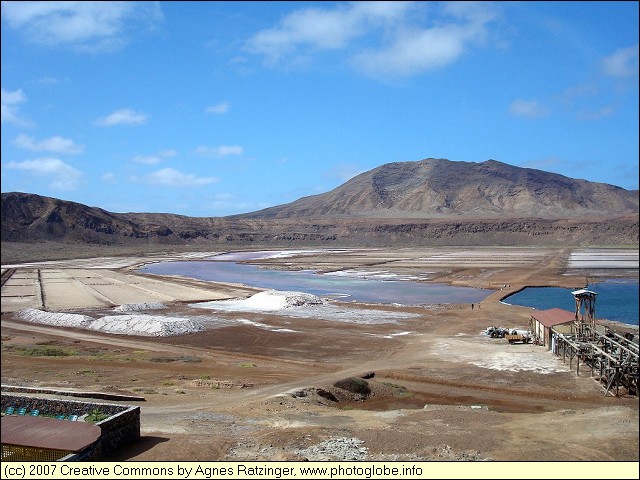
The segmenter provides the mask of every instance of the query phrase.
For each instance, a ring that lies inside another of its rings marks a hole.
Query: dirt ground
[[[324,253],[264,261],[273,268],[312,268],[325,271],[349,268],[381,268],[401,274],[431,272],[428,280],[496,290],[478,306],[445,304],[416,306],[344,304],[357,313],[373,310],[413,315],[382,323],[341,322],[264,313],[221,313],[227,324],[192,334],[169,337],[126,336],[22,322],[2,306],[2,384],[141,395],[141,440],[108,456],[105,460],[118,461],[382,460],[489,461],[639,461],[638,397],[608,397],[585,369],[579,375],[542,346],[514,344],[482,334],[491,324],[528,329],[530,309],[499,302],[509,292],[527,285],[581,286],[594,269],[568,269],[571,250],[537,249],[452,249],[448,252],[415,249]],[[212,298],[248,297],[252,290],[242,287],[169,278],[166,282],[212,290]],[[195,310],[185,301],[175,300],[162,314],[211,316],[212,311]],[[55,347],[56,356],[25,355],[39,346]],[[136,275],[126,268],[144,259],[131,258],[116,267],[119,274]],[[99,312],[103,305],[66,310],[70,313]],[[77,262],[61,262],[46,268],[82,268]],[[634,269],[607,273],[628,276]],[[102,260],[107,272],[117,270]]]

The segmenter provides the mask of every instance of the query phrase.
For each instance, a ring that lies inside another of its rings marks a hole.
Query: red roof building
[[[536,341],[551,350],[551,328],[561,333],[572,334],[575,318],[575,313],[558,308],[554,308],[542,311],[537,311],[531,314],[530,321],[530,329]]]

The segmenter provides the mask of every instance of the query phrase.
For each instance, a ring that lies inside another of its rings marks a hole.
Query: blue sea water
[[[466,287],[457,287],[441,284],[406,281],[379,280],[323,275],[310,270],[294,271],[261,269],[253,265],[224,261],[178,261],[149,264],[143,271],[147,273],[170,275],[180,275],[201,280],[243,284],[255,287],[285,291],[297,291],[327,297],[335,297],[344,301],[355,301],[368,303],[413,305],[447,303],[453,304],[478,303],[492,293],[491,290]]]
[[[620,322],[631,325],[638,325],[639,311],[639,286],[638,279],[605,279],[604,281],[588,285],[588,289],[597,293],[595,307],[595,319],[603,319]],[[545,310],[553,308],[560,308],[571,312],[575,311],[575,300],[571,292],[584,286],[573,288],[543,287],[529,287],[504,299],[505,303],[522,306],[532,307],[539,310]]]

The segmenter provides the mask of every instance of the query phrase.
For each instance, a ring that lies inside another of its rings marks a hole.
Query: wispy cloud
[[[624,78],[637,77],[639,68],[639,47],[637,43],[636,45],[626,48],[619,49],[602,60],[602,68],[605,75]]]
[[[52,179],[49,185],[52,189],[61,190],[74,190],[81,186],[84,182],[84,174],[70,165],[57,158],[40,158],[32,160],[27,160],[20,162],[9,162],[6,166],[6,168],[25,171],[32,175]]]
[[[599,87],[593,83],[587,83],[583,84],[579,84],[568,88],[561,92],[560,96],[560,100],[565,104],[569,106],[573,105],[577,100],[596,96],[600,91]]]
[[[341,182],[344,182],[366,171],[354,164],[339,164],[324,173],[325,177],[333,180],[337,180]]]
[[[119,125],[141,125],[146,123],[147,115],[140,112],[137,112],[131,109],[120,109],[105,117],[100,118],[96,120],[95,124],[99,126],[107,127]]]
[[[244,147],[235,145],[231,146],[222,145],[217,147],[201,146],[197,147],[194,151],[195,154],[201,156],[206,157],[219,158],[228,156],[233,155],[242,155],[244,151]]]
[[[206,185],[220,181],[215,177],[198,177],[193,174],[186,174],[172,168],[165,168],[141,177],[132,177],[131,181],[170,187],[194,187]]]
[[[35,138],[27,135],[21,134],[12,142],[20,148],[38,152],[41,151],[62,154],[70,154],[72,155],[84,153],[84,146],[75,144],[73,140],[58,136],[51,137],[40,141],[36,141]]]
[[[263,56],[269,65],[285,61],[297,61],[303,56],[326,50],[346,51],[348,62],[367,74],[378,77],[405,77],[448,65],[456,61],[472,46],[481,44],[486,40],[490,23],[496,18],[495,7],[491,2],[438,2],[427,4],[423,2],[354,2],[330,8],[306,8],[295,11],[284,17],[277,26],[258,32],[245,43],[246,51]],[[359,42],[364,39],[379,46],[367,49]],[[428,17],[422,14],[425,8],[432,8]]]
[[[611,106],[605,106],[597,110],[582,110],[577,112],[576,117],[579,120],[594,121],[611,116],[615,113],[615,108]]]
[[[611,167],[613,174],[613,178],[618,179],[620,182],[615,184],[619,185],[624,184],[628,184],[628,189],[638,190],[639,169],[639,165],[636,161],[636,163],[629,163],[625,164],[621,163]]]
[[[267,208],[270,204],[263,202],[258,202],[242,200],[237,199],[235,196],[229,193],[219,193],[214,196],[213,200],[205,204],[204,206],[210,208],[212,212],[217,212],[222,211],[226,212],[241,213],[249,212]]]
[[[21,32],[27,41],[46,46],[69,46],[79,51],[96,52],[115,51],[129,43],[132,31],[138,34],[142,31],[155,28],[164,19],[159,2],[108,1],[92,2],[88,1],[70,2],[56,2],[26,1],[24,2],[2,2],[2,21],[11,28]]]
[[[210,106],[209,106],[205,109],[206,113],[219,114],[224,114],[228,112],[230,107],[230,103],[226,101]]]
[[[337,49],[343,49],[354,39],[365,34],[369,28],[403,18],[411,2],[355,2],[348,5],[341,4],[334,9],[306,8],[295,11],[284,17],[276,27],[258,32],[246,42],[246,47],[250,52],[263,55],[271,63],[276,62],[288,56],[295,54],[300,48],[309,48],[314,50]]]
[[[557,156],[549,156],[525,161],[520,164],[521,167],[537,169],[555,173],[573,178],[581,178],[580,176],[576,176],[576,172],[582,172],[582,174],[594,168],[599,163],[589,159],[571,160]]]
[[[37,82],[38,83],[42,85],[46,85],[51,86],[58,85],[63,83],[67,83],[70,81],[69,78],[58,78],[49,76],[45,76],[38,79]]]
[[[28,127],[32,126],[31,122],[23,118],[19,113],[19,105],[27,100],[21,88],[15,91],[7,91],[1,88],[1,123],[9,123],[23,127]]]
[[[152,165],[160,163],[164,159],[172,157],[177,154],[176,150],[170,149],[168,150],[164,150],[152,155],[138,155],[132,158],[133,162],[141,164]]]
[[[556,170],[557,168],[561,167],[567,163],[566,161],[559,157],[555,156],[546,157],[528,160],[521,163],[520,166],[526,168],[540,169],[550,171]]]
[[[509,113],[514,116],[528,118],[539,118],[548,116],[550,112],[548,108],[537,101],[533,100],[529,101],[527,100],[517,99],[510,104],[509,109]]]

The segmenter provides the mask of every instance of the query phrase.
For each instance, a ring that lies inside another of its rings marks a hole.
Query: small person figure
[[[472,302],[471,307],[472,311],[474,309],[474,305]]]

